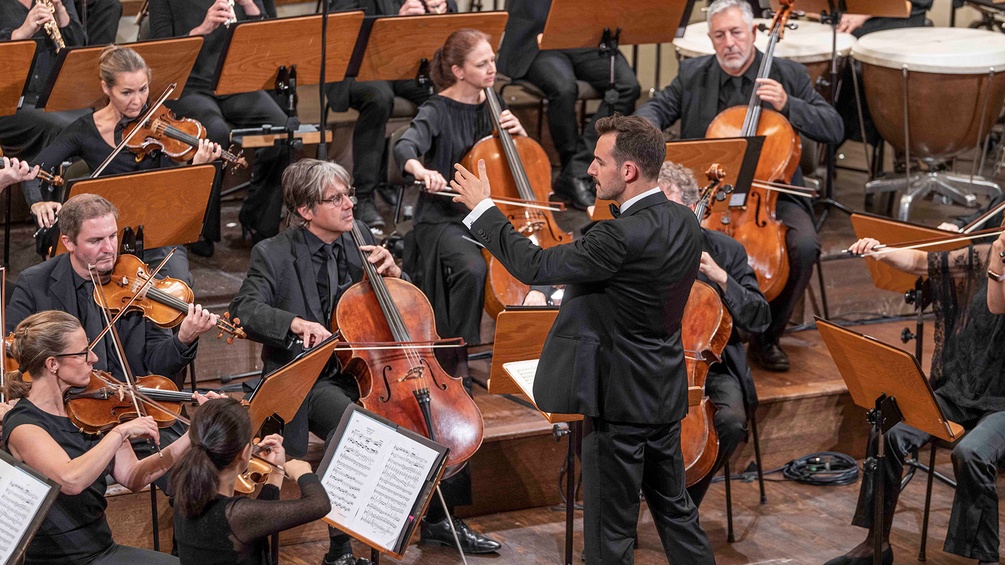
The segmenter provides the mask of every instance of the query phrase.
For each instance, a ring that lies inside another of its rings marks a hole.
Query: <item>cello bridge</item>
[[[424,367],[422,366],[415,366],[410,369],[404,376],[398,379],[398,382],[403,382],[407,380],[414,379],[423,379]]]

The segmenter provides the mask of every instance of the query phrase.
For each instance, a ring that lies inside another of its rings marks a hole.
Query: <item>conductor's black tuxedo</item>
[[[491,207],[470,224],[472,234],[524,284],[567,284],[560,311],[544,345],[534,387],[535,400],[543,411],[589,415],[592,426],[583,443],[586,557],[589,564],[631,563],[633,537],[638,516],[640,487],[646,496],[671,563],[709,563],[712,558],[708,541],[697,522],[697,512],[684,490],[683,462],[680,455],[679,422],[687,412],[686,378],[680,337],[682,312],[698,269],[702,240],[696,218],[689,209],[668,201],[657,188],[633,204],[617,220],[599,223],[573,244],[541,249],[516,231],[498,208]]]

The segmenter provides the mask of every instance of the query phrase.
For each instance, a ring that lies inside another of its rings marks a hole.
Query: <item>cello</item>
[[[749,263],[755,272],[762,293],[770,301],[779,295],[789,279],[789,262],[785,242],[786,226],[776,218],[775,211],[778,195],[776,191],[755,183],[750,188],[745,206],[711,214],[701,225],[722,232],[741,242],[747,251]],[[789,183],[799,165],[801,153],[801,143],[798,133],[781,113],[769,108],[763,108],[755,87],[746,107],[734,106],[719,113],[706,129],[706,138],[766,136],[754,178],[769,183]],[[769,78],[776,44],[782,38],[795,0],[781,0],[781,5],[772,22],[768,42],[757,75],[758,79]]]
[[[360,401],[364,408],[449,448],[446,476],[459,469],[480,447],[485,429],[481,412],[463,387],[461,379],[447,374],[435,359],[432,347],[440,341],[436,333],[432,308],[427,298],[417,287],[402,279],[382,277],[360,249],[365,279],[346,290],[335,308],[331,326],[348,344],[335,350],[344,372],[355,377],[360,389]],[[366,245],[358,226],[353,224],[352,235],[357,248]]]
[[[526,201],[547,201],[551,193],[551,166],[549,158],[540,144],[528,137],[514,137],[499,125],[502,108],[492,89],[485,88],[485,97],[498,134],[478,140],[461,162],[468,170],[475,171],[479,160],[484,160],[493,198]],[[519,233],[529,238],[539,247],[546,248],[572,241],[572,235],[560,228],[549,210],[510,205],[500,202],[499,207]],[[520,282],[492,255],[483,250],[488,264],[488,274],[486,279],[485,310],[494,318],[508,305],[521,305],[530,288]]]
[[[714,470],[719,452],[719,440],[714,425],[715,406],[703,391],[709,367],[713,364],[721,361],[721,355],[729,340],[732,330],[732,318],[722,301],[717,290],[710,284],[696,279],[691,289],[682,317],[681,339],[683,346],[689,393],[689,409],[686,417],[681,423],[681,448],[685,467],[686,485],[691,487]],[[706,173],[710,183],[702,192],[695,209],[699,222],[705,214],[712,199],[722,200],[732,189],[729,185],[719,188],[726,175],[717,164],[713,164]]]

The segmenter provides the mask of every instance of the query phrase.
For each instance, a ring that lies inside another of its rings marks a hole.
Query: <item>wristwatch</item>
[[[990,280],[996,282],[1000,282],[1005,281],[1005,274],[999,274],[988,268],[987,275]]]

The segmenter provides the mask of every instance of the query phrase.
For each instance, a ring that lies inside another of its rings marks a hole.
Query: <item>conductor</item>
[[[715,562],[709,542],[699,524],[697,510],[687,493],[680,444],[680,423],[687,411],[687,392],[681,336],[681,315],[699,266],[702,236],[695,216],[685,207],[668,201],[656,182],[666,154],[662,132],[641,117],[616,115],[597,120],[598,141],[589,173],[596,183],[598,198],[617,201],[616,220],[598,223],[578,241],[542,250],[516,230],[492,202],[481,162],[477,176],[459,165],[452,186],[460,195],[454,199],[473,211],[463,220],[474,236],[524,284],[567,284],[563,302],[542,352],[533,392],[540,408],[548,412],[584,414],[588,420],[582,450],[583,461],[585,558],[588,565],[633,563],[633,542],[642,491],[653,514],[670,563],[706,564]]]

